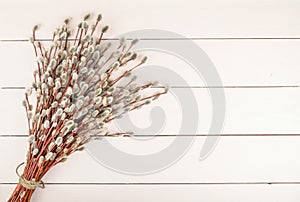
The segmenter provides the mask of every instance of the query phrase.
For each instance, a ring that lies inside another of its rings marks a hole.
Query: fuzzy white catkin
[[[56,100],[59,100],[62,96],[62,92],[58,92],[60,93],[57,93],[56,98]]]
[[[35,148],[32,153],[33,156],[37,155],[39,151],[39,149]]]
[[[52,123],[53,122],[57,119],[57,115],[55,113],[51,118]]]
[[[92,81],[93,82],[97,82],[99,80],[100,76],[98,75],[94,76],[94,77]]]
[[[73,92],[72,88],[70,87],[68,87],[66,93],[67,96],[71,96]]]
[[[72,77],[73,80],[77,80],[78,78],[78,74],[75,72],[73,72]]]
[[[46,111],[47,110],[43,109],[41,115],[41,117],[45,117],[46,115]]]
[[[46,83],[42,83],[42,87],[41,85],[42,89],[42,90],[46,90],[48,87]]]
[[[110,94],[116,91],[116,87],[112,86],[114,87],[110,87],[107,91],[107,93],[111,93]]]
[[[82,100],[78,100],[76,104],[76,108],[78,109],[82,107],[83,105],[83,101]]]
[[[26,93],[29,97],[32,93],[32,88],[28,88],[26,92]]]
[[[107,74],[106,73],[102,73],[100,77],[102,79],[100,80],[105,80],[107,78]]]
[[[113,101],[113,97],[107,97],[107,105],[110,105]]]
[[[70,143],[75,139],[73,138],[75,137],[71,136],[67,139],[66,143],[68,144]]]
[[[99,51],[95,51],[93,54],[92,58],[96,61],[100,58],[100,52]]]
[[[39,168],[43,162],[44,162],[45,158],[44,156],[40,156],[38,164]]]
[[[56,59],[51,59],[49,66],[52,68],[54,68],[56,65],[57,64]]]
[[[63,113],[61,116],[61,120],[65,120],[66,116],[67,116],[66,113]]]
[[[51,105],[52,108],[56,108],[58,106],[58,102],[56,101],[54,101]],[[45,113],[46,115],[46,112]]]
[[[88,113],[88,109],[86,108],[85,107],[82,111],[82,116],[84,116]]]
[[[58,155],[55,153],[53,153],[50,159],[52,161],[56,159],[54,158]]]
[[[60,89],[61,88],[61,84],[60,81],[56,81],[55,83],[55,87],[56,89]]]
[[[58,147],[59,146],[62,144],[63,141],[63,138],[62,137],[58,137],[55,141],[55,143]]]
[[[57,116],[61,116],[63,112],[63,109],[62,108],[58,108],[56,114]]]
[[[107,106],[108,105],[107,98],[108,97],[104,97],[102,101],[103,105],[103,106]]]
[[[100,111],[96,110],[92,113],[92,117],[96,117],[99,113],[99,112]]]
[[[52,136],[55,135],[56,131],[56,129],[54,129],[51,134]]]
[[[70,112],[73,112],[75,108],[75,104],[72,104],[69,108]]]
[[[80,87],[79,89],[78,84],[75,84],[74,89],[74,94],[78,94],[80,90]]]
[[[80,61],[82,62],[86,62],[86,57],[82,56],[81,55]]]
[[[27,101],[23,100],[22,102],[23,106],[27,108]]]
[[[105,118],[109,115],[110,112],[107,110],[106,110],[100,115]]]
[[[102,97],[100,96],[99,96],[95,98],[94,97],[94,102],[98,104],[99,103],[100,105],[102,101]]]
[[[62,147],[57,147],[56,152],[59,153],[62,149]]]
[[[81,89],[82,92],[85,92],[88,88],[89,87],[88,84],[84,84]]]
[[[52,77],[48,77],[48,84],[51,88],[54,84],[53,79]]]
[[[38,55],[37,58],[37,62],[42,63],[44,62],[44,57],[40,55]]]
[[[30,143],[34,143],[33,142],[35,138],[35,136],[34,135],[30,135],[28,138],[28,142]]]
[[[59,106],[63,108],[65,108],[67,104],[67,100],[63,101],[65,100],[62,100]]]
[[[95,96],[99,96],[102,92],[102,88],[98,88],[95,92]]]
[[[33,113],[34,112],[30,111],[28,113],[28,118],[31,119],[33,115]]]
[[[45,157],[46,161],[47,161],[53,158],[54,153],[52,152],[48,152]]]
[[[51,151],[55,145],[55,143],[53,142],[51,142],[48,147],[48,150]]]
[[[50,128],[50,124],[49,120],[46,120],[44,123],[44,127],[45,129],[49,129]]]

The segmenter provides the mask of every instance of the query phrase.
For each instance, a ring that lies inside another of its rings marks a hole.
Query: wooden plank
[[[186,2],[178,0],[168,0],[162,1],[156,0],[145,2],[135,0],[131,0],[124,2],[104,0],[100,2],[96,0],[88,0],[81,4],[71,1],[62,1],[54,0],[50,2],[41,2],[33,0],[19,1],[14,0],[12,1],[2,1],[0,5],[1,11],[1,17],[0,21],[1,27],[0,39],[23,39],[28,37],[34,24],[38,23],[42,23],[43,27],[39,35],[42,38],[49,37],[54,29],[67,17],[72,16],[77,26],[77,21],[88,12],[102,13],[105,17],[104,22],[111,26],[110,36],[138,29],[144,29],[151,28],[168,30],[177,32],[188,37],[285,37],[299,37],[300,33],[299,23],[300,15],[299,13],[300,5],[299,1],[255,1],[247,0],[242,2],[233,0],[227,1],[201,1],[193,0]]]
[[[300,149],[300,137],[225,137],[221,138],[215,149],[208,158],[199,162],[199,156],[205,137],[197,137],[189,150],[182,159],[165,170],[149,175],[125,175],[111,170],[104,167],[97,162],[85,151],[74,155],[65,163],[56,167],[45,177],[44,182],[49,183],[59,182],[62,183],[274,183],[279,183],[300,182],[300,173],[299,175],[300,162],[298,156]],[[27,147],[27,142],[26,138],[0,138],[0,145],[1,147],[0,160],[5,163],[0,167],[1,179],[1,183],[13,183],[17,182],[17,177],[15,173],[15,167],[24,160]],[[128,138],[109,138],[107,139],[113,146],[121,151],[131,154],[136,154],[140,155],[158,152],[167,147],[176,138],[172,137],[162,137],[144,141],[140,141]],[[189,137],[178,137],[176,141],[187,141]],[[103,152],[102,155],[111,155],[107,152]],[[135,164],[140,168],[143,164]],[[117,161],[122,161],[122,159],[117,159]]]
[[[299,134],[300,128],[299,122],[300,110],[298,106],[300,99],[300,93],[298,88],[283,88],[277,89],[268,88],[264,89],[225,89],[226,103],[225,102],[226,112],[226,117],[223,132],[225,134]],[[157,134],[174,135],[202,134],[213,133],[209,131],[213,114],[212,107],[212,102],[208,89],[193,89],[177,88],[171,90],[174,92],[161,97],[160,101],[153,102],[152,105],[147,106],[142,109],[129,113],[130,120],[124,119],[118,124],[123,131],[132,131],[139,135],[150,135]],[[27,125],[25,113],[21,103],[24,98],[24,90],[2,90],[0,93],[0,109],[1,113],[0,118],[2,125],[0,129],[0,134],[5,135],[21,135],[27,134]],[[198,130],[193,130],[194,123],[185,130],[180,129],[181,126],[188,124],[190,119],[195,120],[196,127],[198,125]],[[152,112],[153,120],[150,117],[151,110],[156,106],[161,107],[165,114],[161,114],[162,112],[156,110]],[[195,98],[195,105],[191,102],[193,94]],[[186,93],[190,93],[191,98],[186,99]],[[182,114],[182,111],[188,113],[188,117]],[[119,130],[116,126],[112,125],[112,129]],[[217,111],[216,116],[221,115]],[[178,96],[177,99],[174,95]]]
[[[210,186],[195,185],[185,186],[178,185],[160,186],[155,185],[151,186],[123,186],[79,185],[50,185],[44,190],[37,190],[32,200],[33,202],[37,201],[50,202],[54,199],[59,202],[66,201],[80,202],[85,201],[93,202],[100,201],[129,202],[134,201],[153,202],[162,201],[169,202],[167,201],[179,202],[183,201],[196,202],[200,201],[219,202],[248,202],[257,201],[272,202],[277,201],[294,202],[298,202],[300,198],[299,193],[300,189],[299,185],[247,185],[239,186],[235,185],[229,186],[224,185]],[[0,199],[2,201],[6,201],[13,188],[13,185],[1,185],[0,190],[1,194]]]
[[[230,87],[241,86],[299,86],[299,70],[300,62],[299,58],[300,46],[300,40],[269,40],[255,41],[251,40],[219,41],[218,40],[208,41],[195,40],[193,42],[201,48],[204,52],[190,54],[190,50],[183,51],[182,54],[183,59],[170,54],[159,51],[144,51],[140,53],[148,56],[149,60],[145,66],[137,70],[136,73],[141,81],[147,81],[155,79],[159,79],[164,83],[174,86],[216,86],[220,85],[215,78],[219,76],[224,86]],[[0,53],[2,60],[2,74],[0,74],[0,87],[23,87],[31,85],[33,78],[32,73],[36,67],[34,55],[31,44],[13,42],[15,43],[0,43]],[[141,47],[155,46],[156,42],[158,47],[171,47],[175,54],[187,42],[180,40],[171,41],[169,40],[149,40],[140,42]],[[209,60],[213,63],[218,74],[214,74],[211,78],[205,75],[214,66],[209,63]],[[198,57],[198,53],[202,58],[198,64],[193,64],[191,58],[186,58],[194,55],[192,58]],[[160,66],[167,69],[170,73],[166,75],[160,68],[154,68],[154,66]],[[197,73],[190,63],[192,63],[200,73]],[[182,80],[177,79],[173,73],[177,74]]]

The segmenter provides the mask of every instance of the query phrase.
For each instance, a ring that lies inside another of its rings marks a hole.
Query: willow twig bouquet
[[[18,201],[29,202],[36,187],[44,188],[43,177],[54,166],[65,161],[73,153],[84,149],[85,144],[102,136],[119,136],[127,133],[111,133],[106,126],[114,120],[119,118],[125,113],[142,107],[167,92],[167,88],[158,88],[160,92],[146,91],[159,83],[152,82],[142,85],[138,85],[132,72],[146,62],[146,57],[141,58],[137,53],[131,51],[133,46],[138,42],[136,39],[129,41],[121,39],[116,48],[103,40],[104,33],[108,30],[108,26],[100,27],[101,15],[98,15],[94,23],[90,26],[88,22],[91,15],[86,15],[78,27],[72,40],[71,30],[69,26],[69,19],[65,20],[62,26],[54,31],[50,47],[35,38],[38,26],[33,27],[33,35],[31,40],[37,60],[37,68],[34,72],[34,81],[31,87],[26,91],[23,103],[26,111],[28,126],[28,136],[29,147],[23,173],[19,177],[19,182],[8,201],[13,202]],[[102,30],[96,37],[97,29]]]

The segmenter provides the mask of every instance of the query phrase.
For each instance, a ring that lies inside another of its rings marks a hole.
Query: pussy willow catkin
[[[147,61],[147,57],[141,57],[131,50],[138,41],[136,39],[129,41],[121,38],[116,47],[103,40],[103,34],[108,31],[108,26],[99,26],[102,16],[98,15],[93,23],[89,23],[91,15],[87,14],[78,26],[73,36],[69,24],[69,19],[65,20],[62,26],[54,31],[52,40],[50,45],[44,45],[50,42],[42,42],[36,39],[37,25],[33,29],[33,35],[30,41],[33,45],[37,63],[37,68],[34,72],[34,81],[31,87],[26,91],[23,105],[26,111],[29,135],[28,139],[29,145],[24,171],[20,177],[20,181],[8,201],[30,201],[34,191],[38,186],[43,185],[42,178],[53,166],[65,161],[70,154],[83,149],[85,144],[102,136],[126,135],[131,133],[111,133],[107,127],[110,122],[121,117],[125,113],[140,108],[156,99],[161,95],[167,93],[168,87],[157,88],[155,94],[150,88],[158,85],[157,81],[139,85],[136,81],[137,77],[131,73]]]

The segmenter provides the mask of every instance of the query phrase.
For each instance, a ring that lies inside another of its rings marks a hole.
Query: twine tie
[[[30,180],[32,181],[26,179],[23,175],[20,175],[18,171],[21,166],[25,164],[24,162],[22,163],[21,164],[17,166],[16,171],[17,176],[18,174],[19,179],[19,183],[25,188],[30,190],[34,190],[39,187],[40,188],[44,189],[45,187],[45,185],[43,181],[38,181],[38,182],[34,180]]]

